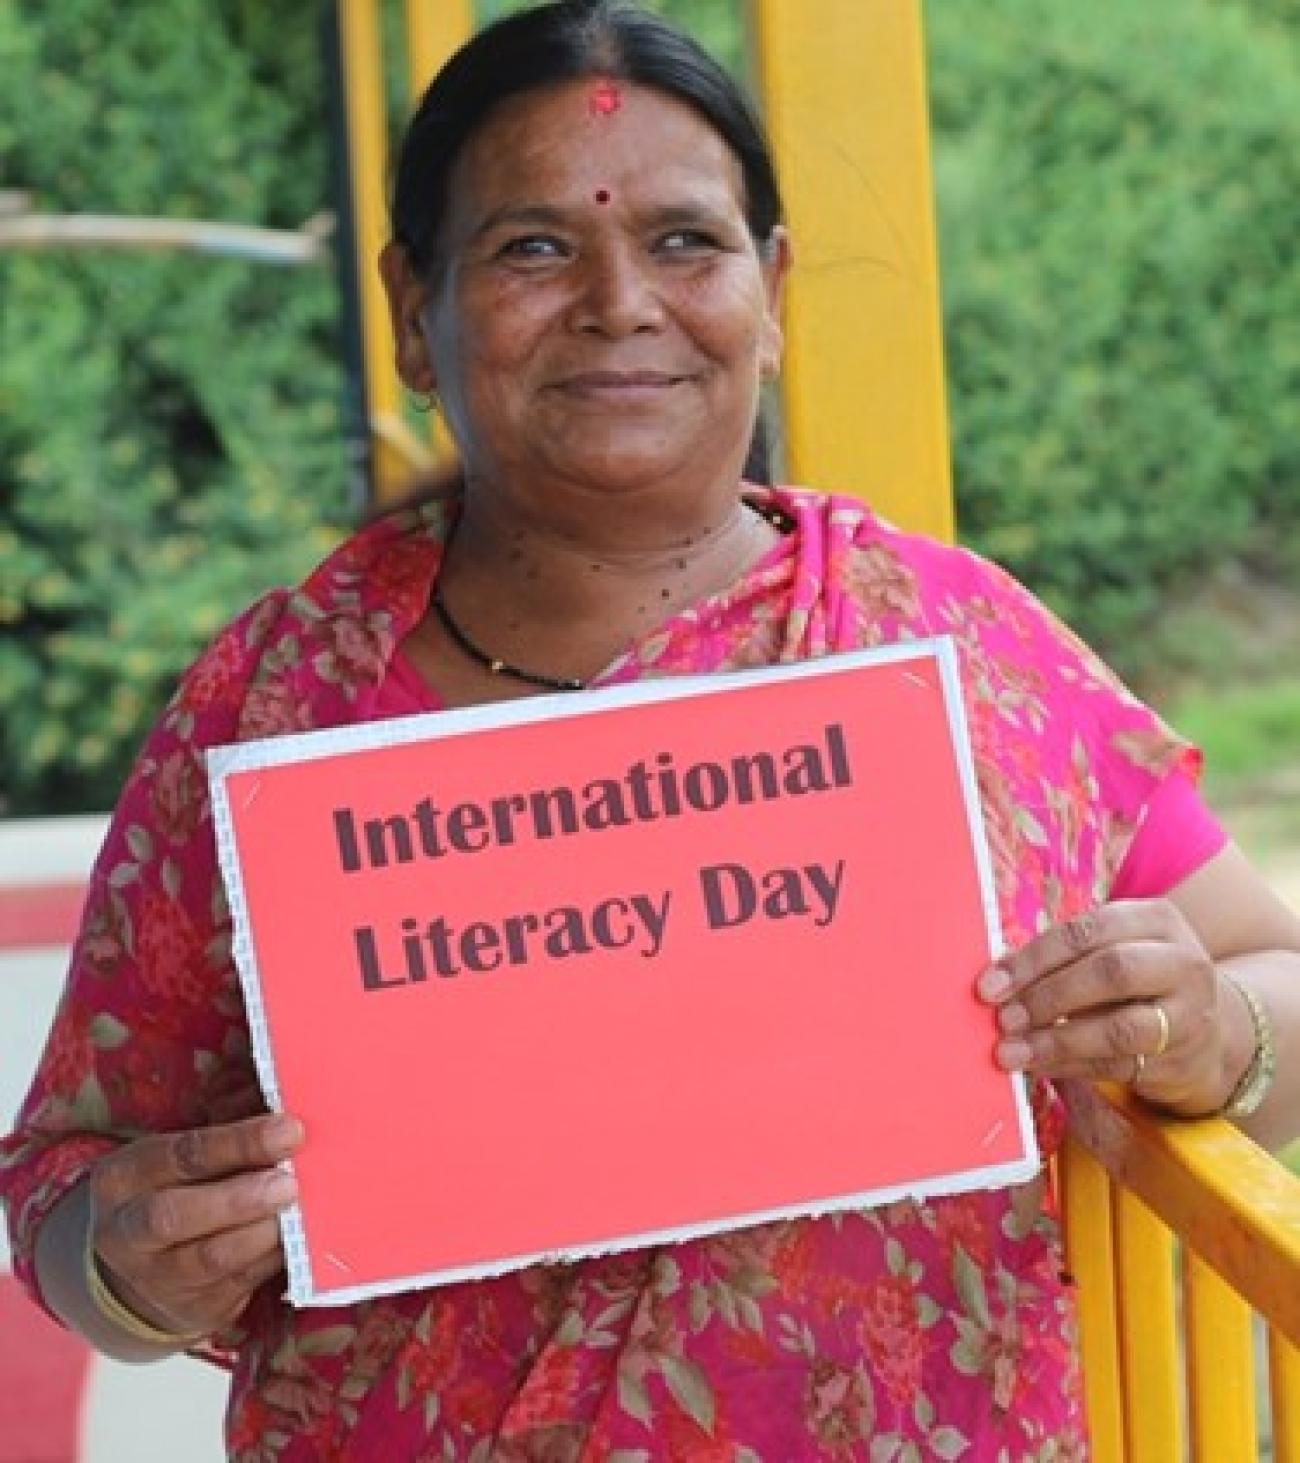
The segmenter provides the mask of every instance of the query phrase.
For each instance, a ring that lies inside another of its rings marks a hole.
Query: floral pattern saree
[[[240,1463],[333,1459],[648,1463],[664,1458],[738,1463],[1076,1460],[1086,1457],[1072,1299],[1049,1194],[1043,1184],[741,1230],[717,1237],[322,1310],[292,1311],[269,1285],[254,1298],[238,1330],[214,1339],[207,1354],[233,1368],[227,1447]],[[349,540],[296,590],[272,592],[223,632],[186,674],[137,761],[95,870],[65,994],[30,1094],[0,1154],[0,1184],[14,1237],[15,1267],[35,1290],[32,1249],[43,1216],[110,1146],[143,1134],[232,1119],[260,1109],[213,841],[202,756],[209,745],[391,715],[390,667],[402,639],[423,617],[457,501],[450,497],[378,522]],[[599,683],[783,663],[912,638],[951,635],[957,648],[1004,935],[1011,946],[1102,901],[1162,780],[1196,760],[1073,635],[1002,571],[969,553],[897,532],[853,499],[782,489],[753,491],[785,511],[794,529],[737,583],[658,627],[605,670]],[[1061,1139],[1061,1102],[1046,1084],[1034,1085],[1034,1111],[1045,1153]]]

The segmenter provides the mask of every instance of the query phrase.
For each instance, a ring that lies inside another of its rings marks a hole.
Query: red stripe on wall
[[[85,892],[84,883],[10,887],[0,888],[0,951],[66,945],[70,943],[78,929]]]
[[[12,1276],[0,1273],[0,1463],[77,1463],[80,1451],[81,1418],[91,1354],[83,1340],[53,1323],[28,1299]]]

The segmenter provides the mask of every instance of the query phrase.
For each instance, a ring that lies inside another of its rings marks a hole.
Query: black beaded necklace
[[[493,675],[503,676],[542,688],[564,692],[580,691],[586,688],[586,681],[577,678],[553,677],[516,666],[497,657],[490,656],[474,643],[452,617],[442,597],[440,585],[435,584],[431,598],[431,604],[442,626],[458,647],[472,660]]]
[[[474,642],[452,616],[443,598],[440,585],[435,582],[430,603],[442,627],[462,652],[473,661],[492,675],[502,676],[544,689],[562,692],[574,692],[586,689],[587,681],[569,677],[555,677],[525,669],[487,653]],[[764,505],[745,500],[745,505],[782,533],[789,533],[794,527],[794,520],[776,505]]]

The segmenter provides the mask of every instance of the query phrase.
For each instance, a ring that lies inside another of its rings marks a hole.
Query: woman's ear
[[[779,375],[784,343],[782,316],[785,285],[792,262],[792,252],[789,235],[783,227],[777,226],[761,250],[761,261],[766,299],[766,308],[759,341],[759,360],[760,374],[764,380],[773,380]]]
[[[380,253],[378,264],[388,303],[395,344],[395,357],[398,374],[404,385],[415,394],[426,395],[436,388],[436,379],[423,325],[424,312],[428,302],[428,287],[415,268],[405,247],[394,240],[387,244]]]

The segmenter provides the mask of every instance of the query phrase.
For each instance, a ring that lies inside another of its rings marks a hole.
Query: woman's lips
[[[602,401],[631,401],[660,399],[665,392],[682,383],[687,377],[656,371],[639,370],[626,372],[596,371],[579,373],[559,381],[556,389],[567,396]]]

